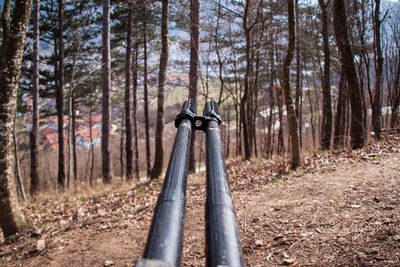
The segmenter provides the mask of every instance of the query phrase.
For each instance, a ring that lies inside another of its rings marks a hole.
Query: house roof
[[[43,129],[40,131],[40,133],[41,135],[46,136],[52,134],[57,133],[57,130],[53,128],[49,128],[47,127]]]
[[[78,135],[81,135],[85,141],[90,141],[90,130],[83,130],[78,133]],[[92,131],[92,138],[93,140],[99,138],[101,135],[101,133],[99,129],[97,128],[93,128]]]
[[[58,134],[56,131],[55,133],[49,134],[44,137],[44,139],[47,139],[49,143],[57,143],[58,141]]]
[[[101,124],[102,122],[102,115],[94,115],[96,116],[92,116],[92,125],[99,123]],[[86,122],[88,126],[89,124],[90,119],[86,119],[85,122],[85,124]]]

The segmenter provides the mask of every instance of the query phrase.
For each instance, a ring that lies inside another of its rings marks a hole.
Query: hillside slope
[[[287,165],[261,160],[254,160],[247,162],[232,162],[228,164],[232,195],[235,203],[245,266],[296,265],[363,265],[367,264],[400,265],[400,140],[395,138],[389,141],[373,145],[358,151],[331,152],[305,158],[305,167],[294,172],[287,173]],[[101,266],[111,264],[115,266],[131,266],[133,261],[142,254],[155,202],[161,186],[160,182],[151,184],[123,186],[117,185],[101,193],[81,195],[57,200],[53,197],[43,201],[30,204],[25,211],[31,222],[39,231],[23,236],[11,243],[0,242],[0,266]],[[205,172],[191,177],[189,182],[182,266],[204,266],[204,230]]]

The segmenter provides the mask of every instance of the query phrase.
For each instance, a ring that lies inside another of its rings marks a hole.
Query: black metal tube
[[[183,238],[183,231],[186,200],[186,195],[187,173],[189,149],[191,133],[191,121],[185,118],[180,120],[178,129],[166,174],[162,190],[158,198],[151,225],[147,240],[143,258],[156,260],[171,264],[171,266],[179,266],[180,262]],[[185,108],[191,110],[194,108],[189,106],[185,101],[182,110],[183,113]]]
[[[218,125],[219,113],[217,105],[213,100],[205,104],[204,115],[216,118],[215,120],[209,120],[206,129],[206,165],[207,169],[206,173],[207,181],[206,216],[206,265],[210,267],[221,265],[225,265],[230,267],[243,266],[242,255],[234,207],[230,192],[225,164]]]

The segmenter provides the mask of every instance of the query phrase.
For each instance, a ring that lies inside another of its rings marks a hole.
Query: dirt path
[[[280,168],[271,168],[265,160],[230,164],[229,171],[232,193],[236,207],[243,254],[246,266],[297,265],[400,265],[400,147],[398,141],[388,153],[374,154],[360,153],[356,155],[351,154],[329,155],[310,160],[306,168],[284,175],[279,175]],[[162,184],[154,183],[146,186],[108,191],[101,194],[67,198],[62,202],[53,200],[29,205],[26,212],[33,224],[43,229],[42,233],[30,237],[26,236],[11,244],[0,243],[0,266],[103,266],[107,260],[115,266],[132,266],[132,262],[142,254],[157,194]],[[204,266],[204,198],[205,194],[204,173],[191,178],[188,187],[188,198],[182,266]],[[43,240],[46,246],[43,250],[37,246],[38,240]]]
[[[319,171],[298,176],[294,175],[278,182],[254,187],[246,194],[235,192],[236,205],[243,207],[237,212],[241,227],[242,244],[245,257],[249,266],[263,266],[288,263],[332,265],[393,264],[400,265],[400,158],[398,154],[380,160],[331,166]]]

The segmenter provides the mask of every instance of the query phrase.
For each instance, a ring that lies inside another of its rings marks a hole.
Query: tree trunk
[[[120,174],[121,182],[123,181],[124,173],[124,137],[124,125],[125,115],[123,112],[122,116],[120,128],[121,129],[120,134]]]
[[[89,121],[89,127],[90,141],[90,145],[91,163],[90,174],[89,178],[90,186],[93,186],[93,179],[94,161],[94,148],[92,130],[92,110],[93,112],[92,102],[90,106]]]
[[[76,131],[75,127],[76,123],[75,109],[74,96],[74,90],[72,90],[72,96],[71,94],[72,100],[72,106],[71,104],[72,112],[72,144],[73,162],[73,171],[74,185],[76,189],[77,179],[77,169],[78,169],[76,145]]]
[[[135,51],[133,57],[134,57],[133,68],[133,109],[132,114],[133,112],[134,135],[135,139],[134,143],[135,151],[135,173],[136,179],[140,180],[139,173],[139,159],[138,140],[138,136],[137,115],[137,86],[138,56],[138,45],[135,46]]]
[[[128,18],[127,31],[126,64],[125,75],[126,73],[125,82],[126,86],[125,87],[125,119],[126,139],[126,143],[125,147],[126,153],[126,180],[128,181],[132,180],[133,170],[133,161],[132,138],[131,111],[131,95],[130,97],[131,89],[131,65],[132,57],[131,53],[132,49],[132,24],[133,14],[132,7],[133,9],[131,2],[128,5]]]
[[[59,40],[58,45],[59,45],[58,62],[58,86],[56,92],[56,105],[58,121],[58,143],[59,147],[58,154],[58,188],[61,192],[65,190],[65,165],[64,142],[64,53],[63,30],[63,0],[58,0],[59,9],[58,12],[59,17],[58,20],[59,25],[58,32],[58,36]]]
[[[103,183],[107,184],[111,183],[112,176],[111,159],[110,137],[111,119],[111,106],[110,102],[111,80],[111,75],[110,71],[111,66],[110,43],[110,0],[103,0],[103,18],[102,41],[103,45],[102,52],[102,78],[103,82],[102,87],[103,91],[102,114],[102,144],[101,148],[102,152],[102,169]]]
[[[316,137],[316,135],[314,123],[314,117],[313,106],[312,102],[311,93],[309,89],[307,92],[310,108],[310,122],[312,133],[313,149],[315,149]]]
[[[340,79],[338,87],[338,98],[336,115],[335,122],[334,143],[334,148],[337,149],[343,146],[344,144],[345,125],[346,123],[345,118],[347,98],[345,82],[345,73],[343,68],[342,67]]]
[[[72,167],[71,164],[71,135],[72,130],[71,132],[72,107],[72,97],[71,99],[72,94],[71,90],[71,86],[70,84],[68,95],[68,119],[68,123],[67,140],[68,150],[67,148],[68,154],[68,161],[67,180],[67,188],[70,188],[71,172]]]
[[[225,60],[222,60],[221,51],[220,52],[219,42],[221,42],[219,35],[220,28],[219,24],[220,24],[221,15],[221,11],[222,7],[220,3],[221,3],[221,0],[219,0],[218,5],[218,12],[216,24],[215,29],[215,51],[217,56],[218,66],[219,72],[218,70],[218,75],[220,83],[220,90],[217,104],[220,105],[222,101],[223,92],[224,88],[224,83],[223,72]]]
[[[144,56],[144,109],[145,125],[146,147],[146,172],[147,176],[150,176],[151,168],[151,161],[150,140],[149,120],[148,103],[148,77],[147,70],[148,72],[147,59],[148,61],[147,54],[147,23],[146,4],[144,0],[143,2],[143,16],[144,14],[143,23],[143,34]]]
[[[343,0],[334,0],[333,5],[333,12],[335,35],[342,65],[344,67],[348,84],[348,89],[350,98],[352,114],[351,115],[351,145],[353,149],[364,147],[363,110],[360,88],[358,82],[353,56],[347,30],[347,21],[345,4]]]
[[[15,175],[15,168],[12,135],[14,124],[14,116],[16,116],[16,102],[18,87],[18,83],[22,57],[23,53],[28,21],[30,16],[32,0],[21,0],[16,2],[13,7],[12,20],[8,23],[2,23],[3,29],[3,38],[0,50],[0,143],[0,226],[5,237],[9,237],[26,229],[27,224],[21,211],[20,210],[16,196]],[[10,7],[6,5],[3,11],[3,17],[10,17]]]
[[[197,101],[197,86],[199,74],[199,53],[200,31],[200,0],[190,0],[190,34],[191,38],[190,45],[190,58],[189,81],[189,97]],[[189,173],[195,173],[195,153],[194,149],[196,136],[193,130],[190,146],[189,153],[189,164],[188,169]]]
[[[254,146],[254,154],[257,159],[258,156],[258,148],[260,144],[257,141],[257,125],[258,105],[258,94],[259,90],[260,62],[260,54],[258,50],[256,54],[254,85],[253,91],[253,95],[254,93],[253,100],[251,117],[252,121],[252,139],[251,139]]]
[[[246,69],[244,81],[244,92],[240,104],[240,116],[242,124],[243,130],[243,134],[245,155],[244,159],[247,160],[251,158],[252,152],[252,147],[250,141],[250,133],[248,117],[248,104],[250,92],[250,80],[252,68],[252,58],[250,49],[251,43],[251,30],[248,24],[249,22],[249,11],[251,3],[251,0],[247,0],[245,5],[245,9],[243,19],[243,26],[245,34],[246,46]]]
[[[151,179],[156,179],[161,175],[163,168],[164,153],[163,144],[164,117],[164,89],[166,78],[166,72],[168,61],[168,51],[169,45],[168,41],[169,7],[169,0],[162,0],[162,22],[161,29],[162,49],[160,59],[159,81],[158,84],[158,97],[157,118],[155,138],[155,155],[154,164],[151,175]]]
[[[273,91],[274,87],[275,75],[275,67],[273,63],[274,53],[273,43],[274,41],[273,34],[271,34],[270,41],[271,39],[270,60],[270,64],[269,95],[269,101],[270,105],[269,106],[270,110],[268,120],[268,130],[267,137],[266,152],[267,158],[273,154],[273,145],[272,143],[273,139],[273,135],[271,131],[275,131],[274,126],[274,119],[273,121],[275,106],[274,95]]]
[[[31,173],[30,177],[31,183],[30,192],[33,197],[39,189],[38,162],[38,132],[39,124],[38,126],[39,116],[39,107],[38,103],[39,97],[39,19],[40,7],[39,0],[34,0],[34,32],[33,55],[33,78],[32,101],[32,130],[30,133],[30,137]]]
[[[229,105],[226,110],[227,112],[227,142],[226,153],[225,158],[229,158],[230,154],[230,146],[231,142],[230,131],[230,119],[231,105]]]
[[[17,136],[17,132],[16,128],[17,128],[16,120],[16,116],[14,116],[13,135],[14,154],[15,160],[15,172],[17,187],[18,190],[17,191],[20,197],[22,198],[23,202],[26,202],[26,197],[24,185],[21,174],[19,161],[18,144]]]
[[[380,14],[380,0],[375,0],[374,26],[375,42],[375,69],[376,73],[375,88],[375,92],[372,110],[372,120],[373,128],[375,133],[374,137],[380,140],[381,130],[381,100],[382,92],[381,88],[383,75],[383,59],[381,45],[381,35],[380,31],[382,20],[379,18]]]
[[[293,106],[293,102],[290,90],[290,67],[294,52],[295,48],[295,28],[294,9],[294,5],[293,0],[288,0],[288,12],[289,34],[289,40],[287,52],[283,63],[282,76],[283,88],[285,101],[287,112],[288,123],[289,129],[289,133],[291,140],[291,151],[292,157],[291,168],[296,169],[300,164],[300,152],[298,124],[296,117],[295,111]]]
[[[295,105],[295,107],[296,117],[298,121],[299,126],[299,130],[300,148],[301,146],[302,140],[301,123],[302,120],[301,115],[302,115],[301,108],[302,91],[301,84],[301,67],[300,46],[300,42],[299,15],[299,9],[298,0],[296,0],[295,3],[295,15],[296,25],[295,29],[296,39],[296,82]]]
[[[391,122],[390,124],[392,129],[396,129],[398,124],[398,108],[400,104],[400,85],[399,87],[400,81],[400,64],[397,65],[397,70],[396,74],[394,78],[393,93],[392,114],[391,118]],[[399,50],[399,54],[400,56],[400,52]]]
[[[331,140],[332,132],[332,112],[331,101],[330,68],[330,54],[329,43],[328,20],[328,4],[326,4],[324,0],[319,0],[319,4],[322,12],[322,19],[321,17],[322,25],[323,44],[324,58],[324,66],[322,86],[323,88],[323,110],[322,117],[321,140],[320,144],[322,149],[329,149]]]

